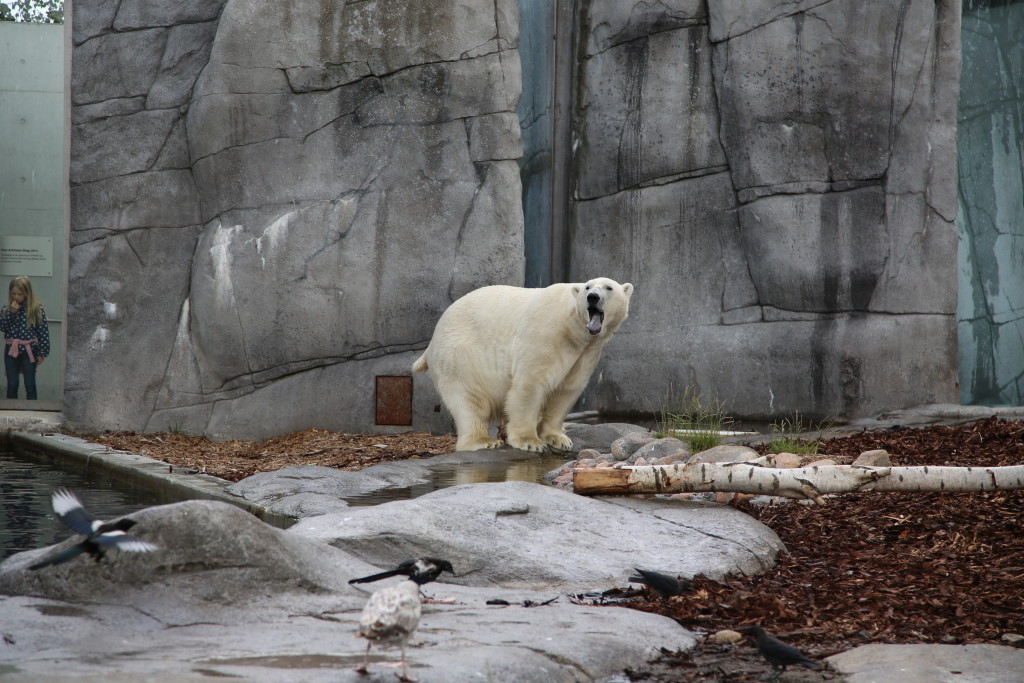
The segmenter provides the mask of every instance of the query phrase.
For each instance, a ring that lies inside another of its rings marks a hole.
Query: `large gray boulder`
[[[544,590],[585,590],[626,585],[635,566],[688,576],[699,574],[719,578],[729,573],[755,574],[770,567],[783,545],[773,531],[741,512],[727,506],[662,499],[617,498],[591,499],[542,485],[520,482],[454,486],[409,500],[303,519],[289,529],[290,533],[326,542],[381,566],[389,566],[411,556],[434,555],[449,558],[460,570],[454,581],[469,586],[496,585]]]
[[[54,547],[18,553],[0,565],[0,595],[25,595],[65,601],[86,600],[103,604],[130,605],[166,622],[180,623],[195,620],[199,615],[237,610],[251,603],[270,604],[305,594],[335,594],[350,610],[361,606],[361,595],[346,583],[349,578],[374,570],[371,565],[337,549],[288,533],[264,523],[236,506],[214,501],[192,501],[142,510],[131,516],[137,523],[131,534],[158,546],[159,550],[147,553],[110,552],[100,564],[85,555],[63,564],[30,571],[28,566],[82,539],[76,535]]]

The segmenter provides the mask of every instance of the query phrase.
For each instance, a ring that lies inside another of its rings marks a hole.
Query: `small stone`
[[[735,495],[734,493],[728,492],[718,492],[715,496],[715,502],[724,504],[732,501]]]
[[[864,452],[854,460],[853,465],[881,467],[887,467],[891,466],[891,461],[889,453],[886,450],[878,449]]]
[[[614,441],[611,445],[611,454],[616,460],[623,461],[627,459],[642,446],[656,439],[642,432],[633,432]]]
[[[619,466],[622,463],[617,463],[613,464],[609,462],[597,462],[593,468],[596,469],[611,468]]]
[[[709,638],[713,642],[725,644],[740,642],[743,638],[743,635],[735,630],[727,629],[723,629],[711,635]]]
[[[1024,648],[1024,635],[1013,633],[1004,633],[1001,637],[1002,641],[1013,647],[1020,648]]]
[[[771,457],[774,467],[786,469],[800,467],[801,463],[801,459],[799,455],[791,453],[778,453]]]
[[[727,444],[718,446],[705,450],[693,455],[688,461],[692,463],[697,462],[743,462],[753,460],[759,457],[758,453],[754,449],[740,445]]]
[[[822,459],[816,460],[807,464],[806,467],[830,467],[835,466],[838,464],[836,461],[829,458],[824,458]]]
[[[644,457],[648,462],[664,456],[679,455],[691,456],[691,451],[683,442],[675,438],[670,437],[666,438],[652,440],[638,448],[633,454],[637,457]]]
[[[582,449],[578,454],[578,459],[589,459],[591,460],[599,458],[601,456],[600,452],[595,449]]]
[[[649,464],[646,458],[640,456],[631,462],[636,466],[645,466]]]

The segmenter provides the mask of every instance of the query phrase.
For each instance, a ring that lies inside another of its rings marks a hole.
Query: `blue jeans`
[[[21,350],[17,357],[11,357],[8,353],[10,345],[4,344],[4,361],[7,384],[6,399],[17,399],[19,386],[19,372],[24,375],[27,400],[37,400],[36,376],[36,364],[29,359],[29,355],[25,350]]]

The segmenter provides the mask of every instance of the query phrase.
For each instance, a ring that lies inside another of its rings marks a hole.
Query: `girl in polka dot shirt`
[[[7,383],[6,398],[17,399],[19,385],[19,373],[24,375],[27,400],[37,400],[36,369],[50,353],[48,324],[42,305],[34,294],[30,279],[24,275],[11,279],[8,302],[0,312],[0,330],[4,337],[4,364]]]

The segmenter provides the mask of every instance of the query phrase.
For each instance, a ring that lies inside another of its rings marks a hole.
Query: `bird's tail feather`
[[[30,565],[29,569],[34,571],[48,566],[61,564],[71,560],[81,554],[85,550],[80,546],[76,545],[40,562]]]
[[[348,581],[349,584],[366,583],[373,582],[401,574],[402,572],[395,570],[391,570],[364,577],[352,579]]]

